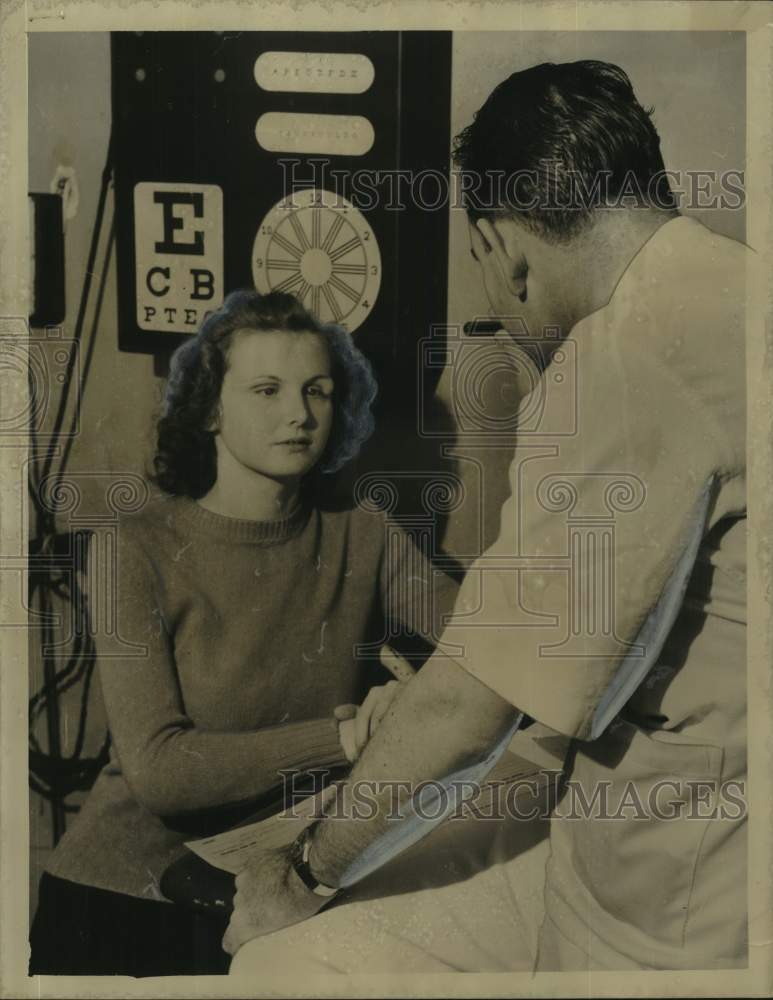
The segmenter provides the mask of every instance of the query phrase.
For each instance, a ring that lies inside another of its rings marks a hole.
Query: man
[[[456,648],[452,658],[436,652],[391,706],[339,797],[337,815],[353,816],[357,782],[399,780],[412,790],[430,778],[451,789],[453,776],[482,777],[510,738],[523,712],[571,739],[565,796],[551,821],[543,907],[512,918],[525,903],[516,881],[493,883],[492,866],[435,893],[455,916],[444,929],[446,952],[427,942],[428,928],[409,921],[420,891],[392,900],[407,920],[405,932],[384,934],[384,901],[346,896],[307,925],[289,927],[318,912],[330,891],[352,885],[429,831],[416,815],[389,819],[386,791],[373,818],[323,819],[292,849],[263,855],[237,879],[236,909],[225,943],[237,955],[232,972],[257,974],[291,959],[293,971],[419,971],[535,968],[547,970],[728,968],[746,965],[745,770],[745,422],[744,315],[746,249],[679,215],[664,172],[657,133],[620,68],[588,61],[535,67],[500,83],[457,142],[455,154],[465,186],[472,246],[493,311],[512,334],[556,328],[576,345],[576,423],[555,438],[521,433],[510,470],[511,496],[503,508],[499,539],[467,574],[443,642]],[[524,408],[550,408],[557,353]],[[540,916],[538,954],[526,957],[516,938],[532,913]],[[443,830],[446,845],[457,835],[450,821]]]

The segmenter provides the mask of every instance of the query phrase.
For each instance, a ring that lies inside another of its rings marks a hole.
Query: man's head
[[[627,75],[615,65],[592,61],[561,64],[543,64],[514,74],[497,86],[473,120],[455,139],[454,157],[460,172],[464,203],[472,228],[472,252],[481,263],[492,310],[501,317],[516,312],[528,322],[535,336],[546,325],[569,326],[598,305],[613,272],[624,269],[640,242],[677,209],[660,152],[660,140],[647,111],[638,103]]]

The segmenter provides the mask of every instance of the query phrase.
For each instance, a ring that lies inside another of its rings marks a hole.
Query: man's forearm
[[[434,655],[398,696],[332,805],[325,810],[328,816],[314,831],[309,861],[314,876],[327,885],[349,885],[381,865],[432,829],[432,822],[418,821],[410,806],[411,797],[422,782],[447,782],[450,777],[473,773],[478,780],[493,767],[500,752],[505,748],[519,717],[516,709],[451,661]]]

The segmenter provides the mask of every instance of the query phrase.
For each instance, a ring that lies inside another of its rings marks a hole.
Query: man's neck
[[[573,273],[575,283],[572,298],[572,326],[608,304],[621,278],[637,254],[657,231],[666,223],[678,217],[678,213],[649,210],[623,210],[615,209],[600,216],[599,220],[587,236],[581,237],[582,247],[571,247],[575,258]],[[576,260],[588,260],[588,268],[581,274],[577,269]]]

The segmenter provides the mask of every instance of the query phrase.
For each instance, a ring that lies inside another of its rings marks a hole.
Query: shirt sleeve
[[[187,716],[172,653],[171,638],[166,630],[158,598],[159,582],[134,530],[119,531],[118,553],[119,595],[117,611],[118,633],[130,656],[99,656],[98,668],[110,732],[121,768],[134,796],[156,815],[169,815],[249,801],[282,784],[281,771],[340,765],[347,763],[338,738],[337,722],[332,717],[267,727],[255,731],[229,732],[198,729]]]
[[[677,613],[702,536],[721,513],[717,500],[723,436],[705,406],[673,371],[630,342],[619,350],[620,337],[604,330],[578,345],[583,361],[576,369],[576,422],[561,435],[520,434],[509,472],[511,495],[502,508],[499,538],[468,571],[443,638],[457,662],[523,712],[565,735],[585,739],[597,736],[632,693],[658,655]],[[550,405],[550,367],[522,408]]]

